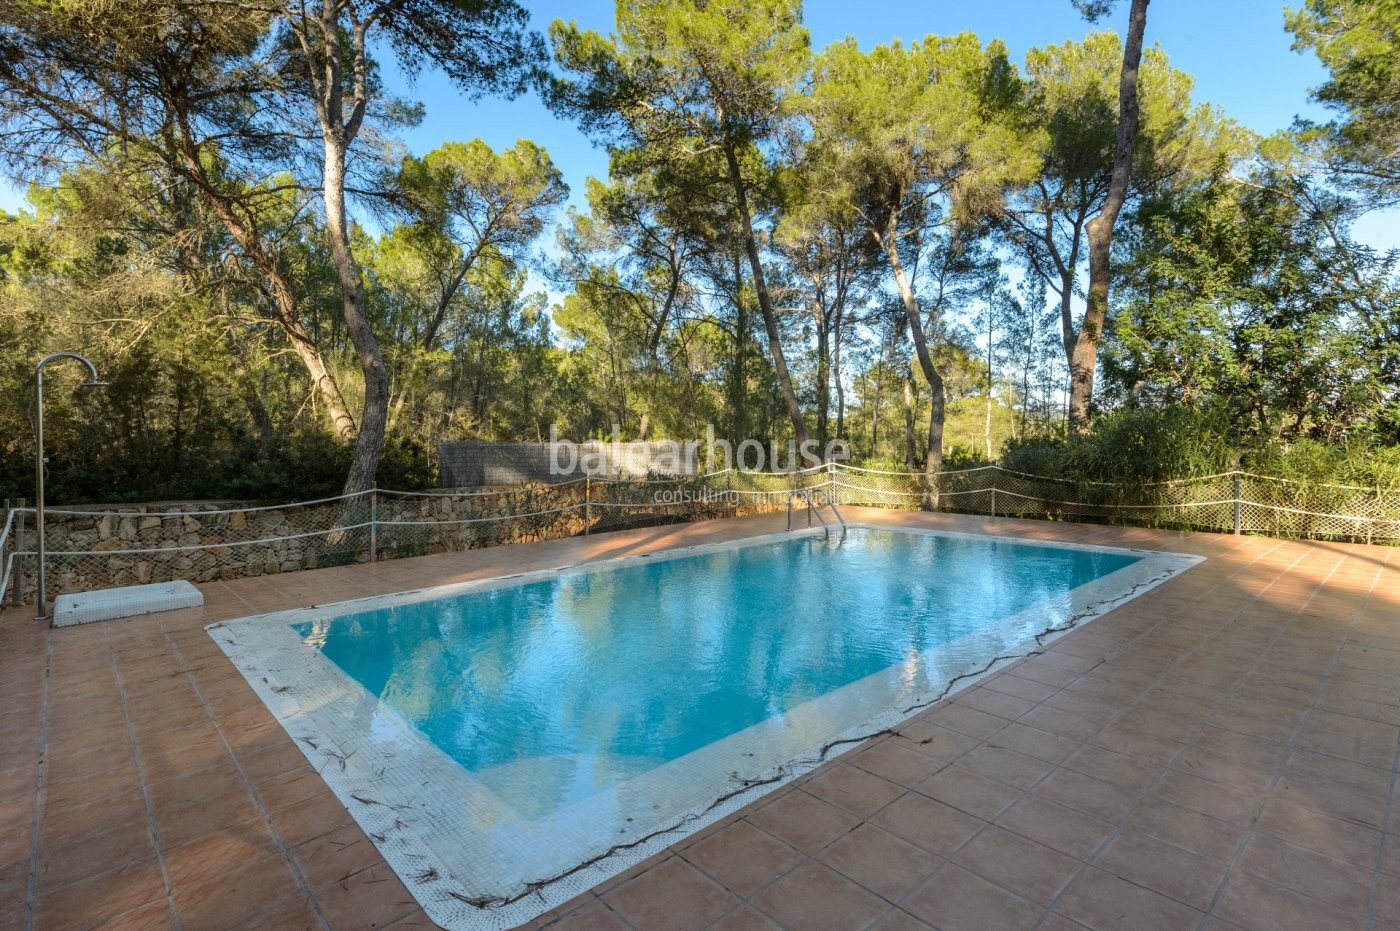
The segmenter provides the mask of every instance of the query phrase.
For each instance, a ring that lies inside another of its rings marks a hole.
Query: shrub
[[[1126,409],[1099,414],[1088,434],[1060,439],[1032,438],[1009,443],[999,462],[1004,468],[1050,477],[1134,485],[1213,474],[1234,469],[1238,454],[1229,438],[1228,423],[1219,414],[1180,407],[1151,409]]]
[[[1368,437],[1354,438],[1346,444],[1331,444],[1307,438],[1285,442],[1278,440],[1240,444],[1233,439],[1228,418],[1220,412],[1177,407],[1120,410],[1100,414],[1087,435],[1062,439],[1030,438],[1009,442],[998,464],[1010,470],[1080,482],[1099,481],[1126,487],[1227,472],[1235,468],[1309,484],[1338,484],[1385,489],[1400,489],[1400,446],[1386,445]]]
[[[1304,439],[1285,445],[1277,444],[1251,451],[1245,456],[1243,466],[1251,471],[1309,484],[1338,484],[1386,490],[1400,489],[1400,446],[1385,446],[1357,438],[1345,444],[1330,444],[1311,439]]]

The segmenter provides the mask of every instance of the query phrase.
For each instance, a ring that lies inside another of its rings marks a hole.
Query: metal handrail
[[[10,541],[16,511],[22,510],[18,508],[9,508],[3,528],[0,532],[0,603],[3,603],[11,581],[14,561],[13,546]]]
[[[806,500],[808,507],[808,524],[809,528],[814,506],[810,493],[807,489],[795,489],[790,492],[787,501],[787,531],[792,531],[792,503],[794,498],[801,497]],[[817,509],[817,516],[823,527],[827,539],[830,535],[830,525]]]
[[[836,503],[835,499],[828,490],[825,494],[826,502],[841,525],[843,538],[848,534],[848,526]]]
[[[814,512],[823,527],[826,539],[830,537],[831,527],[812,497],[810,490],[803,488],[791,490],[787,502],[787,531],[792,531],[792,503],[794,498],[801,497],[808,503],[808,527]],[[842,539],[846,537],[848,530],[846,522],[829,494],[826,499],[834,514],[840,523],[841,527]]]

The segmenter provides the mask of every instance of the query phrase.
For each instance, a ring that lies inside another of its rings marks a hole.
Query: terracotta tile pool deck
[[[1201,554],[1207,561],[915,717],[539,919],[558,928],[854,928],[906,929],[1400,928],[1400,554],[1391,548],[856,509],[848,519]],[[54,631],[32,620],[32,606],[0,611],[0,928],[431,928],[406,889],[202,627],[244,615],[781,530],[781,515],[643,530],[203,585],[205,607]]]

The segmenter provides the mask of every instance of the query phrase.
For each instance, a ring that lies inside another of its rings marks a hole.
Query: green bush
[[[986,457],[983,448],[976,448],[961,444],[956,444],[944,452],[943,471],[950,471],[975,468],[992,464]]]
[[[1054,477],[1065,476],[1069,458],[1066,440],[1043,437],[1029,437],[1008,442],[997,464],[1006,469],[1041,476]]]
[[[1030,439],[1008,443],[999,463],[1004,468],[1050,477],[1134,485],[1213,474],[1233,469],[1239,455],[1229,438],[1228,424],[1223,416],[1211,412],[1203,413],[1182,406],[1156,409],[1127,409],[1099,414],[1088,434],[1064,439]]]
[[[1339,484],[1382,489],[1400,489],[1400,446],[1384,445],[1364,436],[1343,444],[1331,444],[1312,439],[1241,444],[1233,440],[1228,418],[1219,412],[1177,406],[1151,409],[1126,409],[1100,414],[1087,435],[1061,439],[1031,438],[1009,442],[998,464],[1013,471],[1083,482],[1106,482],[1128,487],[1226,472],[1236,468],[1310,484]]]
[[[1342,444],[1330,444],[1311,439],[1302,439],[1286,446],[1272,446],[1249,452],[1244,458],[1243,467],[1251,471],[1309,484],[1338,484],[1385,490],[1400,489],[1400,446],[1383,446],[1361,439]]]
[[[850,465],[865,469],[886,472],[907,473],[907,466],[903,459],[895,456],[870,456],[856,460],[851,460]]]

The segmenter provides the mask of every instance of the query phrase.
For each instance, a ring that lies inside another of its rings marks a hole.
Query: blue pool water
[[[1042,605],[1047,615],[1027,619],[1017,636],[1031,637],[1062,611],[1070,590],[1139,561],[1133,554],[1013,543],[1001,540],[855,528],[844,542],[808,536],[586,571],[292,625],[297,634],[523,814],[536,816],[590,795],[857,681]]]

